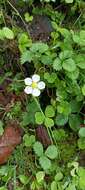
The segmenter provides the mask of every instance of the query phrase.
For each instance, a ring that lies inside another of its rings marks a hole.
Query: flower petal
[[[34,90],[33,88],[32,95],[36,97],[40,95],[40,90],[36,88]]]
[[[32,83],[32,79],[30,78],[26,78],[24,79],[25,85],[29,85],[29,87]]]
[[[38,88],[41,90],[45,88],[45,83],[42,81],[41,80],[38,84]]]
[[[40,76],[36,74],[35,73],[32,77],[33,82],[39,82],[40,80]]]
[[[28,94],[32,94],[32,87],[26,86],[24,90],[25,93]]]

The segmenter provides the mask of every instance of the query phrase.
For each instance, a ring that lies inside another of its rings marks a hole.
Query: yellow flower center
[[[37,88],[37,83],[36,82],[32,82],[32,85],[31,85],[33,89],[36,88]]]

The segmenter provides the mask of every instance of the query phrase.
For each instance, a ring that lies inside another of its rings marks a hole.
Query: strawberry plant
[[[0,190],[28,190],[26,189],[35,190],[85,190],[85,4],[84,0],[41,0],[37,1],[33,0],[13,0],[0,0]]]

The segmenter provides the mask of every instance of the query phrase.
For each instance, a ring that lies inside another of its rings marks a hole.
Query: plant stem
[[[38,101],[37,98],[33,97],[33,98],[37,105],[44,118],[45,118],[45,115],[44,114]]]

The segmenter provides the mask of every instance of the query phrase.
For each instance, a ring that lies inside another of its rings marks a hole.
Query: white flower
[[[26,88],[25,86],[24,92],[27,94],[31,94],[36,97],[40,95],[41,92],[39,91],[42,90],[45,88],[45,83],[42,81],[40,81],[40,76],[36,74],[35,74],[31,77],[33,78],[25,78],[24,83],[25,81]]]

